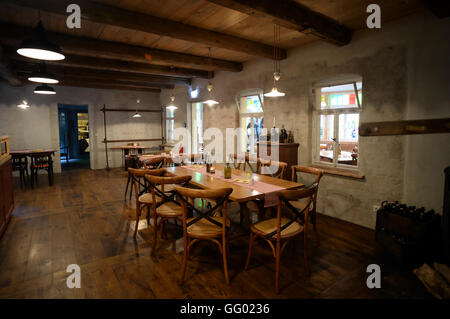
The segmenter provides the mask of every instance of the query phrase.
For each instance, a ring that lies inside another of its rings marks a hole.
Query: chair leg
[[[222,243],[222,254],[224,270],[225,279],[227,284],[229,284],[228,263],[227,265],[227,253],[228,247],[227,243],[226,236],[223,236]]]
[[[157,235],[159,224],[158,226],[157,215],[155,214],[156,216],[154,216],[154,231],[152,247],[151,251],[151,255],[155,255],[154,254],[156,248],[157,240]]]
[[[134,185],[134,183],[131,183],[130,188],[129,200],[131,201],[133,191]],[[126,196],[125,197],[126,199]]]
[[[276,261],[275,280],[275,291],[277,295],[279,292],[279,280],[280,262],[280,240],[277,240],[276,247],[276,257],[275,255]]]
[[[129,185],[131,178],[131,177],[132,176],[128,175],[126,187],[125,194],[125,200],[126,198],[126,197]]]
[[[304,235],[303,246],[304,256],[304,260],[306,273],[309,277],[310,273],[310,268],[307,253],[307,237],[305,232]]]
[[[20,186],[22,190],[24,186],[24,174],[23,169],[20,169],[19,173],[20,181]]]
[[[50,187],[52,184],[51,170],[49,169],[47,170],[48,176],[48,180]]]
[[[138,228],[139,224],[139,223],[141,212],[140,204],[138,203],[135,204],[137,205],[136,212],[136,223],[134,232],[134,236],[132,237],[136,238]]]
[[[181,286],[184,282],[185,274],[187,266],[187,263],[189,255],[189,241],[188,237],[185,237],[184,240],[184,245],[183,262],[181,272],[180,281]]]
[[[311,215],[311,219],[313,226],[314,231],[317,244],[320,245],[320,241],[317,230],[316,223],[316,214],[315,212]]]
[[[150,207],[151,206],[147,205],[147,225],[150,226],[150,213],[151,215]]]
[[[254,235],[251,231],[250,236],[249,243],[249,247],[248,254],[245,266],[245,268],[243,269],[247,270],[248,268],[249,263],[251,258],[253,245],[254,241]]]

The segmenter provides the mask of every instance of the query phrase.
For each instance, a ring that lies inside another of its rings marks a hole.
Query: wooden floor
[[[134,202],[124,201],[126,174],[122,169],[108,170],[72,170],[56,176],[54,186],[49,187],[44,175],[40,177],[40,184],[35,190],[20,190],[17,179],[15,193],[16,207],[7,231],[0,240],[0,298],[7,298],[430,298],[424,287],[410,272],[398,266],[388,257],[382,256],[375,244],[373,231],[325,216],[320,215],[318,220],[321,242],[318,246],[311,235],[309,250],[311,265],[311,276],[307,277],[304,270],[301,244],[287,248],[281,262],[280,295],[274,294],[274,262],[269,249],[264,242],[257,242],[249,271],[243,271],[248,244],[248,236],[237,225],[233,225],[230,243],[230,269],[231,283],[228,287],[224,281],[219,253],[213,244],[205,243],[194,247],[184,286],[179,286],[178,282],[182,253],[176,252],[182,242],[180,229],[174,226],[168,228],[168,239],[161,240],[155,257],[150,256],[152,232],[143,219],[140,224],[139,236],[135,242],[132,237]],[[373,263],[380,264],[382,272],[382,289],[368,289],[366,285],[366,266]],[[82,273],[81,289],[69,289],[66,285],[66,266],[73,263],[80,264]]]

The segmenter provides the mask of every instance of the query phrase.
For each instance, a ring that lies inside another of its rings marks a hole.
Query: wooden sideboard
[[[299,143],[275,143],[279,148],[279,161],[287,163],[288,165],[287,169],[284,175],[284,179],[291,180],[291,167],[298,164],[298,151]],[[271,152],[272,142],[265,142],[259,141],[261,142],[257,142],[258,154],[260,147],[267,147],[267,154],[271,156]]]
[[[11,217],[12,212],[14,208],[14,192],[13,188],[12,165],[12,161],[11,156],[9,153],[9,145],[7,137],[0,137],[0,142],[2,146],[1,150],[2,150],[0,157],[0,238],[5,231]]]

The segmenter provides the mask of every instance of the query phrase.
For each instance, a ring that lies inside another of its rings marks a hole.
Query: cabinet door
[[[5,191],[5,196],[4,200],[5,204],[5,223],[9,218],[12,213],[14,206],[14,190],[13,186],[12,167],[12,162],[11,160],[5,165],[5,169],[3,173],[4,174],[3,179],[4,179]]]
[[[7,187],[6,186],[4,178],[5,165],[1,165],[3,166],[0,166],[0,183],[1,187],[0,192],[0,236],[1,236],[5,226],[6,222],[6,213],[5,192]]]

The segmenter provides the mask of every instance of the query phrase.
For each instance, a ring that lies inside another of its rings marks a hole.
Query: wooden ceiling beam
[[[64,53],[78,55],[130,61],[142,63],[159,64],[173,66],[180,66],[184,67],[238,72],[243,69],[242,63],[218,59],[209,59],[206,57],[149,48],[121,43],[108,41],[103,41],[91,38],[74,36],[60,33],[46,31],[47,37],[50,41],[59,45]],[[29,27],[25,27],[6,23],[0,23],[0,37],[8,45],[18,46],[24,38],[30,37],[33,29]]]
[[[141,83],[137,84],[129,83],[124,83],[116,81],[95,80],[89,79],[62,78],[58,84],[51,84],[50,86],[54,87],[56,91],[59,86],[70,86],[90,88],[109,89],[125,90],[142,91],[161,93],[161,88],[156,87],[146,86]],[[18,77],[23,80],[23,83],[27,81],[26,77],[20,76]],[[28,82],[28,84],[33,85],[40,85],[37,83]]]
[[[175,85],[171,84],[166,84],[150,83],[135,81],[126,80],[120,79],[116,79],[93,75],[88,77],[84,76],[63,74],[55,74],[55,77],[58,79],[60,83],[71,82],[77,82],[82,83],[84,82],[94,84],[94,83],[105,84],[110,84],[119,86],[142,87],[154,89],[173,89]],[[31,72],[19,71],[16,74],[23,82],[34,83],[27,80],[30,73]]]
[[[317,12],[313,11],[306,7],[295,2],[288,0],[206,0],[212,3],[251,15],[263,17],[271,19],[276,23],[284,27],[316,36],[324,40],[340,46],[348,44],[351,38],[351,31],[331,18]]]
[[[446,18],[450,16],[450,3],[449,1],[435,0],[422,0],[423,5],[433,12],[433,14],[437,16],[440,19]]]
[[[85,68],[80,68],[61,65],[48,65],[46,70],[57,75],[64,75],[68,77],[73,76],[91,78],[99,78],[146,83],[151,84],[165,84],[173,86],[174,85],[191,85],[191,80],[187,78],[182,78],[150,75],[103,70],[96,70]],[[29,62],[17,61],[13,64],[15,71],[29,72],[38,71],[39,65],[35,63],[31,63]]]
[[[155,88],[141,87],[129,85],[116,84],[102,83],[94,82],[94,83],[82,81],[72,81],[68,80],[60,83],[59,86],[67,86],[87,88],[103,89],[118,90],[142,91],[147,92],[160,93],[162,89]]]
[[[83,20],[131,29],[187,41],[191,42],[204,44],[213,47],[218,47],[266,58],[274,59],[273,46],[202,28],[133,11],[126,10],[112,6],[87,0],[77,0],[77,4],[80,6]],[[53,13],[67,15],[66,10],[67,6],[73,2],[73,0],[5,0],[16,5],[37,9]],[[280,60],[286,58],[286,51],[281,49]]]
[[[0,78],[2,78],[9,82],[12,86],[18,86],[22,84],[22,83],[14,74],[11,67],[9,57],[4,54],[4,50],[3,46],[0,45]]]
[[[65,59],[61,61],[45,61],[49,65],[79,67],[94,70],[102,70],[124,72],[154,75],[164,75],[173,77],[192,78],[208,78],[208,71],[193,69],[174,67],[143,63],[134,62],[119,60],[98,58],[94,57],[68,54],[65,54]],[[27,61],[29,63],[30,59],[19,55],[16,53],[16,49],[12,47],[4,47],[4,53],[9,59]],[[211,72],[211,77],[214,77],[214,72]]]

